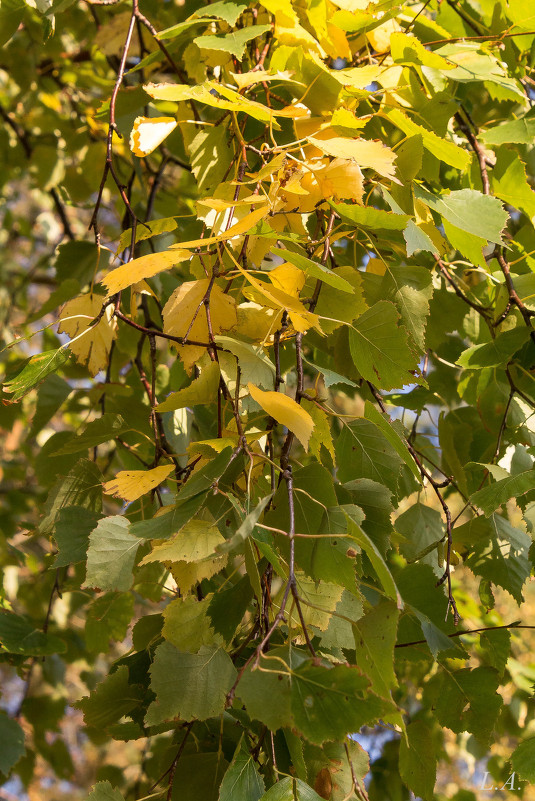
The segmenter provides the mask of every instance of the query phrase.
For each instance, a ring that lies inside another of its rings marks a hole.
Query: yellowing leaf
[[[217,574],[226,566],[228,559],[228,554],[223,555],[195,563],[190,563],[183,561],[172,563],[170,569],[173,577],[182,595],[186,595],[194,585]]]
[[[130,148],[134,154],[140,157],[145,157],[155,150],[174,129],[177,125],[177,121],[173,118],[169,117],[148,117],[140,116],[135,119],[133,128],[130,137]]]
[[[108,295],[112,295],[124,289],[141,280],[149,278],[181,262],[191,258],[191,254],[188,250],[175,249],[161,252],[148,254],[121,265],[106,275],[102,282],[107,289]]]
[[[77,361],[88,366],[90,373],[94,375],[107,367],[112,342],[116,336],[117,323],[113,315],[113,306],[109,305],[100,321],[91,328],[90,324],[100,312],[105,299],[99,295],[88,294],[73,299],[66,303],[60,314],[60,324],[58,328],[58,333],[66,333],[72,340],[69,344],[70,349],[76,357]]]
[[[314,427],[314,423],[309,413],[304,410],[296,401],[279,392],[261,390],[250,383],[248,385],[249,391],[254,400],[272,417],[291,431],[299,440],[307,451],[310,437]]]
[[[332,435],[327,414],[313,402],[303,399],[302,404],[304,408],[310,415],[314,423],[314,427],[310,441],[310,451],[320,462],[320,456],[321,444],[330,452],[334,464],[335,460],[335,453]]]
[[[209,279],[202,279],[197,281],[185,282],[173,292],[163,310],[164,332],[182,338],[188,333],[188,339],[204,342],[208,342],[209,336],[206,308],[203,301],[209,285]],[[214,335],[232,329],[236,324],[237,320],[235,299],[224,293],[219,286],[213,285],[210,293],[209,306],[212,331]],[[195,362],[205,352],[205,346],[178,346],[179,353],[187,368],[191,367]]]
[[[174,464],[169,464],[156,467],[150,470],[128,471],[121,471],[111,480],[103,484],[103,489],[106,494],[121,498],[129,502],[131,502],[139,498],[162,483],[170,474],[174,469]]]
[[[156,407],[157,412],[165,412],[172,411],[189,406],[207,404],[216,402],[220,376],[220,370],[218,362],[211,362],[207,367],[203,369],[201,375],[188,386],[172,394],[165,400]]]
[[[153,547],[152,551],[144,557],[141,564],[146,564],[152,562],[197,562],[213,556],[217,545],[226,541],[215,525],[211,525],[207,521],[194,519],[185,524],[181,530],[171,539]]]
[[[384,177],[396,180],[394,164],[397,154],[377,140],[351,139],[340,137],[335,137],[325,140],[310,135],[307,140],[324,153],[342,159],[353,159],[360,167],[373,169]]]

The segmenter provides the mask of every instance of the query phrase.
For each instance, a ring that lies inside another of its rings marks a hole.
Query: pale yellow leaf
[[[173,538],[153,547],[152,551],[144,557],[141,564],[146,564],[152,562],[172,563],[181,561],[188,562],[198,562],[215,555],[216,546],[226,541],[217,528],[205,520],[194,519],[185,524],[182,528]]]
[[[263,195],[251,195],[247,197],[239,200],[226,200],[214,197],[212,198],[203,198],[198,200],[197,203],[202,206],[205,206],[218,212],[242,206],[261,205],[268,202],[268,198]]]
[[[176,118],[166,117],[149,117],[139,116],[135,119],[134,124],[130,137],[130,148],[134,154],[140,157],[145,157],[155,150],[176,127],[177,123]]]
[[[272,417],[278,422],[287,427],[299,440],[307,451],[310,437],[314,427],[314,423],[309,413],[304,410],[296,401],[279,392],[261,390],[250,383],[248,385],[249,391],[254,400]]]
[[[206,308],[203,302],[209,285],[209,279],[202,279],[197,281],[185,282],[174,291],[163,309],[164,332],[179,337],[184,337],[188,332],[188,339],[207,343],[209,339],[209,333]],[[213,335],[218,334],[233,328],[237,324],[236,304],[234,298],[223,292],[219,286],[213,285],[210,294],[209,309]],[[188,369],[196,362],[205,351],[205,347],[185,345],[177,348],[184,363]]]
[[[113,305],[108,305],[104,314],[96,326],[90,327],[91,322],[98,316],[105,301],[104,296],[87,294],[73,299],[67,302],[59,315],[60,323],[57,333],[66,333],[71,339],[69,346],[79,363],[87,364],[90,374],[95,375],[101,370],[107,368],[111,346],[116,336],[117,323],[113,315]]]
[[[106,287],[108,295],[112,295],[134,284],[143,279],[149,278],[179,263],[190,259],[192,254],[188,250],[174,249],[161,252],[147,254],[131,261],[121,265],[106,275],[102,280],[102,284]]]
[[[292,79],[293,71],[282,71],[272,74],[268,71],[264,70],[257,70],[244,73],[237,73],[229,72],[240,90],[241,90],[259,82],[267,82],[275,80],[288,81]]]
[[[174,471],[174,464],[167,464],[149,470],[129,471],[121,471],[111,480],[103,484],[103,489],[106,494],[121,498],[128,502],[132,502],[158,486]]]
[[[311,135],[308,140],[325,154],[344,159],[353,159],[361,168],[370,168],[386,178],[395,179],[395,169],[394,164],[397,154],[378,140],[352,139],[340,137],[335,137],[325,140],[320,139]]]
[[[202,405],[217,402],[217,394],[220,378],[220,371],[219,364],[214,361],[202,370],[201,375],[197,378],[188,386],[176,392],[171,393],[165,400],[156,406],[157,412],[165,412],[172,411],[189,406]]]
[[[372,30],[366,32],[366,36],[371,45],[377,52],[381,53],[389,50],[391,36],[402,29],[399,24],[395,19],[390,19],[378,26]]]

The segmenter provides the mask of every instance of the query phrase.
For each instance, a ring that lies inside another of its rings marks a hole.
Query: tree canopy
[[[2,392],[0,658],[4,687],[0,717],[0,771],[6,795],[94,801],[224,801],[475,800],[486,786],[529,799],[535,776],[535,719],[531,698],[535,667],[529,654],[535,521],[535,195],[531,179],[535,161],[535,8],[530,0],[235,0],[203,4],[196,0],[2,0],[0,7],[0,181],[3,187],[0,281]]]

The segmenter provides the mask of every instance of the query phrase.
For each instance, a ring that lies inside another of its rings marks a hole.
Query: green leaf
[[[471,552],[465,560],[465,564],[477,575],[487,579],[504,589],[514,597],[518,604],[524,600],[522,590],[524,584],[531,572],[531,562],[529,558],[529,550],[532,543],[530,536],[520,529],[512,526],[506,518],[494,513],[489,519],[477,518],[468,529],[472,536],[477,535],[483,538],[474,544]]]
[[[130,589],[133,579],[132,572],[140,540],[129,532],[129,521],[124,517],[117,515],[101,519],[90,535],[87,557],[87,570],[86,577],[83,587],[104,590],[126,591]]]
[[[208,609],[211,598],[206,598],[200,601],[192,596],[173,600],[165,609],[163,613],[164,621],[162,632],[163,637],[182,651],[187,651],[191,653],[197,653],[202,646],[212,646],[216,640],[214,631],[211,626],[211,622],[208,616]]]
[[[237,583],[224,589],[219,589],[214,595],[210,602],[207,612],[215,631],[223,637],[226,642],[231,642],[233,637],[247,610],[253,594],[251,582],[248,576],[243,576]]]
[[[74,707],[83,711],[85,724],[100,729],[106,729],[110,724],[118,722],[123,716],[127,715],[140,705],[145,693],[139,685],[129,684],[129,671],[125,665],[121,665],[116,671],[107,676],[105,680],[98,684],[89,697],[85,697],[75,703]]]
[[[45,378],[38,390],[36,410],[33,419],[31,428],[28,436],[32,437],[39,433],[60,408],[72,390],[71,386],[63,379],[53,372]]]
[[[303,357],[304,362],[312,367],[317,371],[322,374],[326,388],[329,388],[334,385],[343,384],[354,388],[358,385],[353,381],[334,371],[324,367],[315,364]]]
[[[58,450],[53,452],[52,455],[62,455],[80,452],[96,446],[114,439],[130,429],[120,415],[111,413],[105,413],[99,418],[89,423],[81,434],[75,437],[69,442]]]
[[[410,790],[424,801],[431,801],[436,779],[436,757],[433,739],[433,732],[423,720],[417,720],[410,723],[407,727],[407,740],[402,737],[400,741],[399,766],[401,778]]]
[[[245,749],[241,741],[220,786],[219,801],[259,801],[265,790],[264,782],[258,771],[255,761],[249,751]]]
[[[66,646],[63,640],[56,636],[49,634],[37,629],[26,619],[5,609],[0,609],[0,645],[3,652],[28,656],[42,656],[65,652]]]
[[[290,777],[285,777],[277,782],[261,797],[260,801],[321,801],[321,797],[308,785],[300,779],[294,779]]]
[[[445,163],[462,171],[466,170],[470,162],[470,154],[454,143],[439,136],[434,132],[416,123],[405,114],[401,109],[384,107],[381,113],[407,136],[420,135],[425,149],[437,158]]]
[[[360,418],[344,426],[335,444],[337,460],[339,467],[338,476],[341,482],[347,482],[353,479],[367,478],[388,487],[393,491],[397,488],[402,460],[395,449],[374,422]]]
[[[224,20],[230,26],[234,26],[239,17],[247,7],[247,3],[233,2],[227,2],[227,0],[223,0],[220,2],[216,2],[205,7],[205,8],[196,10],[195,13],[198,17],[216,17]]]
[[[353,501],[365,513],[365,520],[360,524],[363,529],[373,541],[383,555],[387,552],[389,545],[389,537],[392,532],[391,515],[393,511],[391,491],[382,483],[367,479],[357,479],[344,484],[344,489],[349,492]]]
[[[449,728],[456,733],[467,731],[472,733],[485,746],[489,741],[498,715],[502,705],[502,698],[496,691],[499,684],[498,672],[489,667],[465,668],[453,671],[443,667],[438,675],[431,679],[424,695],[426,702],[432,702],[436,711],[436,715],[441,725]]]
[[[502,244],[502,233],[509,217],[502,204],[498,199],[490,195],[485,195],[476,190],[468,189],[454,190],[447,194],[436,196],[416,185],[415,190],[415,197],[436,212],[453,225],[462,230],[497,244]]]
[[[59,548],[59,552],[54,563],[54,567],[64,567],[70,564],[75,564],[85,560],[89,542],[89,537],[101,517],[100,513],[81,507],[70,507],[66,506],[59,509],[54,531],[54,538]]]
[[[201,404],[217,403],[217,395],[220,378],[220,368],[218,362],[211,362],[207,367],[202,370],[201,375],[197,378],[187,387],[171,394],[162,402],[155,407],[158,412],[168,412],[183,408],[187,406],[193,406]]]
[[[398,609],[403,609],[403,602],[389,569],[375,545],[365,532],[347,515],[349,533],[354,541],[364,550],[370,561],[383,587],[387,596],[394,600]]]
[[[524,472],[504,478],[494,482],[480,490],[477,491],[470,496],[470,501],[484,512],[485,516],[488,517],[503,504],[513,497],[517,499],[531,490],[535,488],[535,470],[531,469]]]
[[[518,153],[506,147],[502,147],[496,152],[497,160],[491,174],[491,186],[494,194],[506,203],[524,212],[533,223],[535,216],[535,193],[528,182],[525,165],[520,159]]]
[[[499,125],[488,128],[484,131],[480,132],[478,138],[485,143],[491,145],[514,144],[527,144],[531,145],[535,136],[535,119],[531,111],[518,119],[508,121]]]
[[[502,332],[494,339],[487,343],[467,348],[460,356],[457,361],[460,366],[471,369],[479,369],[507,364],[513,356],[530,338],[530,331],[525,325]]]
[[[23,0],[3,0],[0,10],[0,46],[3,46],[16,32],[24,16],[26,5]]]
[[[396,641],[399,612],[395,604],[389,601],[383,601],[368,612],[355,623],[353,627],[355,640],[356,656],[356,663],[359,667],[371,680],[371,688],[378,695],[389,700],[391,696],[391,690],[398,686],[394,670],[394,646]]]
[[[18,761],[25,753],[25,740],[24,733],[20,725],[14,720],[8,717],[3,710],[0,714],[0,740],[2,743],[2,748],[0,752],[0,772],[6,777]]]
[[[236,676],[236,670],[228,654],[222,648],[202,646],[197,655],[181,651],[170,643],[164,642],[156,650],[153,663],[150,669],[151,679],[151,687],[157,698],[149,707],[145,720],[147,725],[154,725],[178,717],[183,720],[205,720],[223,712],[225,705],[226,695],[230,689]]]
[[[395,214],[369,206],[365,207],[356,205],[342,204],[331,203],[330,204],[341,217],[345,221],[357,226],[361,226],[365,228],[400,231],[404,230],[411,216],[405,214]]]
[[[371,421],[380,430],[402,460],[409,468],[419,483],[421,483],[421,475],[417,465],[408,449],[404,436],[399,432],[400,424],[396,421],[392,421],[382,413],[372,404],[366,400],[364,414],[365,418]]]
[[[260,500],[256,507],[247,515],[233,536],[229,539],[217,545],[215,549],[217,553],[225,553],[233,551],[241,547],[245,541],[253,533],[258,522],[264,511],[274,495],[270,494]]]
[[[417,376],[417,359],[409,346],[407,329],[398,325],[399,315],[394,305],[387,301],[379,301],[359,317],[349,331],[349,342],[352,359],[363,378],[380,388],[390,390],[412,384],[422,382]]]
[[[340,665],[327,669],[307,661],[301,665],[293,672],[291,687],[291,704],[295,725],[309,741],[320,745],[326,741],[342,740],[351,733],[357,731],[364,725],[372,725],[376,719],[395,709],[393,706],[381,700],[369,690],[369,680],[355,667]]]
[[[320,280],[338,290],[348,293],[353,294],[354,290],[353,286],[340,275],[322,264],[314,261],[298,253],[274,247],[271,252],[301,269],[307,275]]]
[[[220,752],[204,751],[206,752],[183,754],[177,765],[175,772],[171,797],[171,801],[218,801],[220,784],[228,766],[228,762]]]
[[[525,740],[519,744],[511,756],[511,763],[514,770],[522,779],[531,783],[535,783],[535,736]]]
[[[113,788],[110,782],[106,780],[107,781],[102,781],[95,784],[91,792],[85,801],[124,801],[124,797],[117,789]]]
[[[200,130],[193,139],[189,147],[192,169],[199,191],[209,193],[219,184],[230,165],[230,149],[228,145],[228,130],[224,123],[205,130]]]
[[[129,593],[110,592],[96,598],[90,605],[87,612],[85,631],[86,644],[89,652],[95,653],[109,652],[109,640],[122,641],[125,637],[134,613],[134,595]]]
[[[45,535],[49,535],[53,533],[61,509],[65,507],[80,507],[98,514],[102,512],[102,497],[101,474],[96,464],[86,459],[80,459],[64,479],[59,479],[50,492],[45,505],[44,516],[39,526],[40,532]]]
[[[62,347],[57,350],[46,351],[31,357],[22,370],[16,377],[4,383],[3,388],[5,392],[12,395],[8,402],[15,403],[22,399],[26,394],[44,380],[49,374],[53,373],[66,363],[69,358],[69,352],[66,348]]]
[[[443,571],[439,565],[436,550],[440,542],[444,539],[445,527],[440,514],[437,510],[418,502],[411,507],[396,519],[395,524],[396,531],[404,537],[399,547],[401,553],[409,563],[419,561],[429,564],[437,574],[441,576]]]
[[[183,502],[173,507],[166,509],[165,513],[148,520],[138,521],[130,525],[130,531],[133,535],[142,539],[167,539],[175,534],[197,513],[204,503],[205,499],[204,495],[199,492]]]
[[[220,50],[232,54],[241,60],[244,56],[246,47],[249,42],[268,31],[271,31],[271,25],[258,25],[247,27],[225,34],[200,36],[192,41],[201,49]]]

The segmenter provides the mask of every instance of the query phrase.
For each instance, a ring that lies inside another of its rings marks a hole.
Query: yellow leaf
[[[173,247],[180,248],[187,248],[191,249],[205,246],[228,240],[246,233],[268,214],[270,210],[269,206],[264,205],[256,209],[230,227],[226,232],[213,236],[202,239],[193,240],[178,244]]]
[[[254,400],[272,417],[291,431],[299,440],[307,451],[310,437],[314,427],[314,423],[309,413],[304,410],[296,401],[279,392],[261,390],[250,383],[248,385],[249,391]]]
[[[377,140],[353,139],[338,137],[334,137],[327,140],[322,140],[311,135],[308,140],[324,153],[338,158],[354,160],[360,167],[373,169],[382,176],[395,180],[395,171],[394,164],[397,154]]]
[[[174,291],[163,309],[164,332],[179,337],[184,337],[187,332],[189,339],[208,343],[209,335],[206,308],[203,302],[209,285],[209,279],[203,279],[184,283]],[[236,304],[234,298],[224,293],[219,286],[213,285],[211,289],[209,307],[213,335],[232,329],[237,324]],[[185,345],[178,347],[178,352],[188,370],[204,352],[206,347]]]
[[[173,538],[153,547],[151,552],[144,557],[141,564],[147,564],[153,562],[196,562],[201,561],[214,555],[216,546],[226,541],[215,525],[211,525],[205,520],[194,519],[185,524]]]
[[[337,200],[348,199],[353,199],[362,205],[362,199],[364,194],[363,175],[359,166],[354,162],[350,160],[341,158],[335,158],[328,166],[316,174],[316,178],[320,186],[322,193],[325,198],[333,198]]]
[[[297,298],[305,283],[306,277],[302,270],[286,261],[269,272],[268,276],[273,285],[283,291],[292,296]]]
[[[112,295],[143,279],[149,278],[181,262],[191,258],[191,253],[186,250],[177,249],[148,254],[121,265],[106,275],[101,283],[106,287],[108,295]]]
[[[73,299],[67,302],[60,313],[60,324],[58,328],[58,333],[66,333],[71,339],[69,346],[79,363],[87,365],[91,374],[95,375],[102,369],[107,368],[112,341],[116,338],[117,323],[113,315],[113,306],[109,304],[102,318],[97,325],[90,328],[90,324],[100,312],[105,299],[100,295],[87,294]]]
[[[268,301],[265,305],[269,305],[273,308],[279,308],[286,309],[290,316],[293,325],[296,330],[300,332],[304,332],[310,328],[319,325],[319,319],[318,315],[307,311],[304,305],[298,299],[274,286],[268,288],[264,283],[258,280],[236,262],[236,266],[249,283]]]
[[[103,489],[106,494],[121,498],[129,502],[131,502],[139,498],[162,483],[174,470],[174,464],[159,466],[150,470],[128,471],[121,471],[111,480],[103,484]]]
[[[203,369],[201,375],[196,379],[187,387],[172,393],[166,399],[155,408],[159,412],[164,412],[173,411],[187,406],[202,405],[216,402],[220,376],[220,370],[218,362],[211,362],[207,367]]]
[[[366,32],[366,36],[374,49],[378,52],[381,53],[389,50],[391,36],[396,32],[401,30],[400,26],[395,19],[391,19],[371,30]]]
[[[134,124],[130,137],[130,148],[134,154],[140,157],[145,157],[155,150],[175,128],[178,125],[176,119],[169,117],[149,117],[139,116],[135,119]]]

